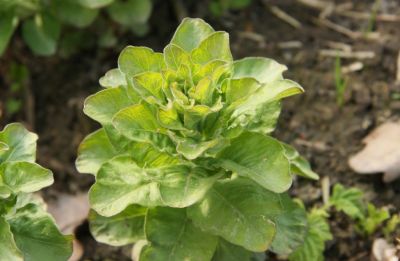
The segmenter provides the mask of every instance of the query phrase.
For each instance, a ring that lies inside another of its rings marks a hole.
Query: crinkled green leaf
[[[273,101],[275,102],[266,103],[260,106],[255,109],[253,114],[248,113],[242,122],[238,119],[239,126],[251,132],[255,132],[260,133],[265,135],[269,134],[274,131],[279,117],[281,109],[281,105],[279,101]]]
[[[46,212],[33,204],[28,204],[28,205],[18,210],[16,214],[7,219],[8,223],[9,223],[17,245],[20,250],[23,254],[25,261],[36,261],[41,260],[64,261],[68,259],[72,253],[72,237],[62,235],[58,230],[52,217]]]
[[[219,238],[218,243],[215,254],[214,255],[212,261],[252,261],[253,253],[253,252],[247,250],[240,246],[232,244],[221,238]]]
[[[134,143],[134,144],[125,148],[127,155],[130,155],[136,162],[140,167],[145,167],[154,168],[168,166],[184,164],[186,162],[179,158],[170,155],[169,153],[161,152],[155,148],[151,145],[146,143]]]
[[[279,80],[283,80],[282,73],[287,70],[286,66],[278,63],[272,59],[260,57],[247,57],[234,62],[234,66],[232,78],[235,79],[247,78],[250,77],[255,79],[261,83],[268,83]]]
[[[18,24],[18,19],[14,14],[13,12],[8,12],[6,13],[2,13],[0,17],[0,25],[1,23],[0,30],[0,56],[1,56],[7,47],[10,40],[14,31]]]
[[[204,78],[198,82],[197,85],[192,88],[189,92],[190,97],[200,104],[211,106],[213,101],[214,89],[213,83],[210,78]]]
[[[162,102],[165,100],[164,97],[162,87],[164,83],[164,80],[161,74],[162,73],[154,72],[145,72],[135,76],[133,79],[134,89],[140,94],[143,99],[147,98],[151,96],[158,102]]]
[[[255,92],[260,86],[259,82],[258,82],[253,78],[242,78],[240,79],[233,79],[228,82],[227,81],[226,97],[226,101],[229,105],[230,104],[238,100],[246,98],[249,95]]]
[[[161,208],[149,209],[146,219],[145,229],[146,237],[150,244],[144,246],[140,255],[140,261],[164,261],[171,260],[202,261],[211,260],[217,244],[217,238],[204,232],[192,224],[192,221],[188,218],[184,209]]]
[[[115,1],[106,9],[113,20],[123,25],[129,26],[134,25],[138,25],[146,23],[150,16],[152,9],[152,4],[151,0],[139,0],[141,1],[133,0],[128,0],[124,1]]]
[[[165,66],[163,55],[162,53],[157,53],[149,48],[145,47],[141,47],[127,46],[121,53],[118,59],[118,64],[120,71],[130,77],[141,73],[148,72],[160,72]]]
[[[104,76],[100,78],[99,82],[102,87],[109,88],[122,86],[126,86],[127,84],[125,77],[125,75],[117,68],[116,68],[108,71]]]
[[[88,7],[79,3],[85,1],[87,2],[92,0],[55,0],[53,6],[56,14],[58,19],[59,19],[65,23],[72,25],[76,27],[83,28],[88,26],[93,23],[93,22],[99,14],[99,10]]]
[[[0,215],[0,260],[9,261],[23,261],[23,257],[22,254],[17,247],[12,233],[11,232],[10,227],[6,220],[2,217]]]
[[[287,144],[282,143],[285,149],[285,153],[291,164],[291,172],[294,174],[304,177],[316,180],[320,179],[319,178],[318,174],[313,171],[312,170],[310,164],[291,146]]]
[[[190,160],[191,160],[195,159],[199,157],[208,150],[216,146],[222,142],[224,141],[220,139],[215,139],[207,141],[203,141],[199,142],[188,138],[184,139],[179,140],[181,141],[177,141],[177,145],[176,150],[186,158]]]
[[[47,56],[52,55],[56,52],[57,48],[57,42],[60,35],[60,29],[61,27],[60,22],[53,17],[47,14],[38,15],[25,21],[22,27],[22,36],[25,42],[29,47],[35,54]]]
[[[306,211],[302,207],[297,204],[286,194],[281,194],[282,212],[277,216],[272,219],[275,223],[277,232],[271,246],[271,251],[280,255],[288,255],[290,254],[301,245],[303,244],[307,231],[307,220]]]
[[[166,135],[166,131],[160,126],[157,120],[155,113],[146,105],[143,103],[131,106],[118,112],[113,119],[113,124],[117,130],[130,139],[140,142],[147,142],[152,144],[161,150],[171,150],[172,143],[168,136]]]
[[[263,187],[274,192],[279,193],[288,190],[292,183],[292,177],[290,171],[290,164],[284,153],[284,149],[280,143],[276,139],[256,133],[245,133],[231,141],[231,145],[220,152],[217,157],[224,168],[235,172],[239,175],[249,178],[255,181]]]
[[[175,70],[178,70],[181,66],[183,64],[188,64],[190,60],[190,56],[189,53],[177,45],[173,44],[169,44],[164,50],[164,59],[166,64],[168,68]]]
[[[37,135],[26,130],[22,124],[17,123],[13,123],[6,126],[0,133],[0,141],[6,144],[9,148],[9,149],[0,153],[0,163],[8,161],[21,161],[34,162],[36,158],[36,142],[38,138]]]
[[[335,184],[332,195],[329,199],[329,204],[335,207],[338,211],[342,211],[349,216],[353,218],[362,218],[365,212],[364,205],[362,201],[363,196],[363,192],[356,188],[351,188],[347,189],[342,186],[344,185],[339,184]]]
[[[108,5],[115,1],[113,0],[78,0],[79,3],[83,6],[90,8],[100,8]]]
[[[51,171],[42,167],[35,163],[25,162],[7,162],[0,165],[0,175],[2,179],[2,183],[6,186],[15,194],[21,192],[29,193],[37,191],[44,187],[50,186],[53,182],[53,177]]]
[[[233,60],[230,50],[229,43],[229,34],[225,32],[215,32],[210,35],[202,41],[198,47],[192,50],[191,55],[192,62],[204,65],[211,61],[216,60],[228,61],[228,62]]]
[[[104,125],[111,124],[112,119],[116,113],[125,108],[135,103],[128,94],[126,88],[122,87],[116,87],[103,90],[95,94],[90,96],[86,99],[84,108],[83,110],[85,114]]]
[[[234,244],[242,246],[250,251],[261,252],[268,249],[276,233],[276,226],[270,219],[280,214],[282,210],[279,195],[265,189],[248,179],[244,178],[238,178],[236,179],[223,181],[216,183],[203,200],[196,204],[188,208],[188,213],[195,225],[208,232],[222,237],[226,240]]]
[[[240,100],[234,103],[229,106],[228,111],[233,111],[231,118],[234,121],[238,119],[242,122],[244,117],[254,117],[255,113],[259,111],[259,107],[274,101],[278,101],[286,97],[294,95],[300,93],[304,91],[302,87],[296,83],[290,80],[279,80],[277,81],[271,82],[263,85],[255,92],[251,95],[244,101]]]
[[[171,43],[176,45],[188,52],[190,52],[197,47],[198,47],[201,42],[214,32],[213,28],[207,23],[203,20],[198,18],[193,19],[189,18],[185,18],[178,27],[171,41]]]
[[[212,80],[215,83],[219,82],[221,76],[225,74],[229,75],[232,68],[232,66],[230,62],[219,60],[215,60],[203,65],[197,65],[198,68],[194,71],[192,78],[193,78],[193,82],[196,84],[201,80],[208,78]]]
[[[101,216],[92,210],[89,217],[91,234],[95,237],[96,241],[114,246],[121,246],[133,243],[145,238],[144,231],[144,223],[147,210],[146,208],[136,205],[129,206],[119,214],[109,217],[105,217]]]
[[[107,216],[111,216],[119,213],[129,205],[134,204],[138,204],[149,207],[158,206],[185,207],[195,203],[204,196],[204,195],[213,184],[218,176],[208,177],[204,170],[181,165],[177,165],[154,168],[139,167],[129,156],[121,156],[113,159],[103,165],[97,174],[96,181],[90,192],[90,200],[92,208],[97,211],[100,215]]]
[[[116,150],[111,143],[104,129],[99,129],[86,137],[82,142],[78,149],[78,156],[76,160],[76,164],[77,170],[81,173],[87,173],[91,174],[96,175],[97,171],[100,169],[101,165],[118,154]]]
[[[160,108],[158,112],[157,117],[159,123],[162,127],[174,130],[182,130],[184,129],[183,125],[180,120],[177,110],[171,105],[173,104],[169,104],[166,108]]]
[[[327,221],[327,215],[325,211],[316,209],[314,209],[307,215],[308,225],[308,230],[303,244],[292,253],[289,257],[289,261],[309,261],[311,260],[320,261],[324,260],[323,254],[325,247],[325,242],[332,239],[332,235],[330,231],[329,225]]]

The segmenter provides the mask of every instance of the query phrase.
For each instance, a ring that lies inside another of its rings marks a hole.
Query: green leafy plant
[[[21,261],[54,260],[66,261],[72,252],[71,243],[72,238],[61,234],[56,226],[52,217],[44,210],[43,202],[32,194],[44,187],[51,185],[53,181],[53,177],[51,171],[44,168],[35,163],[36,145],[37,136],[29,132],[20,124],[9,124],[0,133],[0,260]]]
[[[83,28],[92,24],[99,15],[101,10],[105,9],[109,17],[117,23],[133,31],[138,34],[144,34],[147,30],[147,21],[151,13],[152,7],[152,0],[48,0],[0,0],[0,56],[7,47],[9,41],[19,24],[22,24],[22,37],[31,50],[36,54],[41,55],[52,55],[56,52],[62,26],[69,25],[78,28]]]
[[[90,173],[96,176],[96,182],[90,190],[89,197],[93,211],[90,218],[91,231],[98,241],[118,246],[146,240],[139,255],[141,261],[172,260],[236,260],[245,261],[254,257],[254,252],[262,252],[268,249],[279,254],[288,255],[302,243],[307,227],[306,212],[286,194],[292,183],[293,173],[318,180],[306,161],[291,147],[269,136],[274,129],[280,112],[280,99],[303,92],[297,83],[283,78],[282,74],[287,68],[271,59],[254,57],[234,61],[229,48],[229,37],[226,32],[216,31],[201,19],[184,19],[162,54],[148,48],[128,46],[121,53],[118,60],[118,68],[110,70],[99,82],[105,89],[87,98],[84,109],[87,115],[101,124],[102,128],[86,137],[80,146],[76,166],[81,173]]]
[[[29,76],[29,71],[25,65],[12,62],[10,68],[9,72],[6,76],[9,78],[8,81],[10,83],[9,92],[9,96],[6,100],[5,106],[6,112],[9,116],[13,115],[19,112],[21,109],[23,101],[21,97],[21,93],[23,92],[28,80]]]
[[[289,261],[295,261],[324,260],[323,253],[325,249],[325,242],[333,239],[327,219],[329,215],[324,209],[314,208],[307,214],[308,226],[308,230],[303,244],[292,253],[289,257]]]
[[[332,194],[324,205],[320,207],[315,207],[307,214],[308,228],[303,245],[298,248],[289,256],[289,261],[323,260],[323,253],[325,249],[325,242],[333,239],[329,226],[328,219],[333,208],[345,214],[356,222],[354,228],[361,236],[368,236],[374,234],[380,226],[386,238],[391,239],[391,235],[400,224],[400,220],[398,214],[391,217],[388,210],[384,208],[378,209],[371,203],[366,203],[363,199],[364,195],[362,191],[357,188],[346,188],[340,184],[336,184],[333,188]],[[388,220],[385,226],[383,222]]]

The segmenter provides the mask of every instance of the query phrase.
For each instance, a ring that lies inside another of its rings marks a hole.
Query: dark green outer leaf
[[[24,22],[22,29],[22,35],[24,40],[30,48],[35,54],[42,55],[46,56],[55,54],[57,47],[57,43],[60,33],[61,26],[58,20],[51,16],[47,14],[43,14],[43,15],[32,18]]]
[[[212,261],[250,261],[252,260],[253,252],[247,250],[240,246],[235,245],[228,242],[221,238],[219,238],[218,243],[215,254],[214,255]]]
[[[144,231],[144,222],[147,209],[143,207],[135,205],[131,205],[117,215],[110,217],[105,217],[101,216],[94,211],[91,211],[89,218],[90,222],[90,231],[97,241],[114,246],[121,246],[133,243],[145,238]]]
[[[30,204],[18,210],[16,214],[8,218],[8,223],[9,223],[17,245],[23,254],[25,261],[36,261],[40,260],[63,261],[67,260],[70,256],[72,252],[72,237],[62,235],[57,228],[53,219],[51,216],[34,204]]]
[[[14,238],[11,232],[10,227],[6,220],[2,217],[0,215],[0,260],[9,261],[23,261],[22,253],[19,250],[16,245],[14,241]]]
[[[264,189],[249,179],[245,178],[235,178],[237,179],[217,182],[202,201],[188,208],[188,215],[193,221],[195,225],[208,232],[222,237],[231,243],[242,246],[250,251],[261,252],[267,250],[271,243],[275,235],[276,231],[275,224],[270,220],[281,213],[282,209],[279,195]]]
[[[243,133],[241,136],[231,141],[231,145],[220,152],[216,157],[221,160],[221,166],[226,169],[236,172],[238,175],[250,178],[265,188],[272,191],[279,193],[286,191],[292,185],[292,177],[290,173],[290,166],[289,162],[285,156],[283,147],[280,142],[271,137],[255,133]]]
[[[193,204],[201,199],[219,176],[208,177],[205,171],[198,168],[193,168],[182,165],[176,165],[153,168],[141,168],[131,157],[125,156],[119,156],[104,164],[97,174],[96,183],[92,187],[89,195],[92,208],[100,214],[104,216],[111,216],[119,213],[129,205],[134,204],[138,204],[149,207],[160,206],[168,206],[182,208]]]
[[[86,7],[82,5],[75,0],[55,0],[53,6],[57,15],[57,18],[66,23],[74,26],[79,28],[83,28],[88,26],[93,23],[97,16],[98,16],[99,10]]]
[[[292,200],[287,194],[281,194],[282,213],[281,213],[273,219],[276,225],[277,232],[273,242],[272,241],[271,250],[279,255],[286,256],[290,254],[301,245],[302,245],[306,236],[307,230],[307,220],[306,211],[300,206],[294,202]]]
[[[0,56],[1,56],[7,47],[7,46],[16,27],[18,23],[18,18],[14,16],[13,12],[10,12],[6,13],[2,13],[0,16]]]
[[[183,209],[161,208],[149,209],[146,219],[145,229],[147,240],[151,243],[143,247],[140,256],[140,261],[176,261],[180,260],[191,261],[210,261],[214,253],[217,243],[217,238],[209,234],[202,232],[199,228],[195,227],[186,215],[186,211]]]

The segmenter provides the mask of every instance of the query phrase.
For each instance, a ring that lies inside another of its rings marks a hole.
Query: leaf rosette
[[[100,83],[105,89],[87,98],[84,109],[87,115],[101,124],[102,128],[86,137],[80,146],[77,167],[80,172],[96,175],[96,182],[90,192],[90,202],[94,211],[92,217],[92,231],[99,240],[114,245],[136,242],[140,238],[149,241],[141,250],[141,260],[210,260],[215,255],[219,258],[227,254],[225,250],[231,247],[235,251],[243,250],[242,256],[252,256],[251,252],[261,252],[269,248],[278,253],[288,254],[299,245],[306,225],[305,213],[284,193],[292,185],[293,173],[316,179],[317,175],[311,171],[309,164],[291,147],[269,136],[274,129],[280,112],[280,99],[303,92],[301,85],[282,77],[286,67],[269,58],[253,57],[234,61],[229,48],[229,36],[226,32],[216,31],[201,19],[184,19],[162,54],[145,47],[128,46],[121,53],[118,60],[118,68],[110,70],[100,79]],[[132,205],[139,213],[130,225],[137,227],[145,227],[127,238],[121,227],[111,227],[113,218],[132,215]],[[197,232],[200,238],[207,238],[207,243],[196,257],[190,253],[195,244],[191,241]],[[178,236],[172,241],[164,241],[163,226],[173,226],[177,231],[168,231],[169,237]],[[275,243],[274,239],[288,239],[289,244]],[[154,220],[163,216],[172,218],[160,221]],[[299,215],[292,216],[297,210]],[[177,250],[171,254],[171,248]]]

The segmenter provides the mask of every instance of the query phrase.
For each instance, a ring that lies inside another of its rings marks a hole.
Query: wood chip
[[[373,256],[376,261],[399,261],[399,258],[396,253],[397,253],[396,247],[394,245],[390,244],[383,238],[378,238],[374,240],[372,248],[372,252]]]
[[[366,144],[365,148],[350,158],[349,163],[350,167],[356,172],[360,174],[371,174],[384,172],[383,180],[386,182],[390,182],[400,177],[400,122],[388,122],[383,124],[370,133],[362,142]]]
[[[361,62],[357,61],[357,62],[352,63],[346,66],[342,66],[341,71],[343,74],[347,74],[358,71],[362,70],[364,68],[364,64]]]

